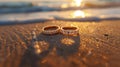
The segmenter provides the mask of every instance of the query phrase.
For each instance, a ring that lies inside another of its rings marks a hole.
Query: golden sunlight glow
[[[72,16],[74,17],[72,18],[78,18],[76,17],[81,18],[81,17],[84,18],[85,16],[85,12],[81,11],[82,10],[78,10],[74,12],[73,12]]]
[[[74,0],[75,5],[77,6],[81,6],[82,0]]]
[[[67,8],[69,6],[66,4],[62,4],[61,8],[62,7],[63,8]]]
[[[75,7],[79,7],[83,5],[83,3],[82,5],[83,0],[72,0],[68,1],[68,3],[62,4],[61,7],[62,8]]]

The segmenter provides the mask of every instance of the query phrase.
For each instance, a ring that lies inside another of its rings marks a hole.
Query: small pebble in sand
[[[87,56],[89,56],[93,53],[92,52],[90,49],[87,54]]]
[[[47,61],[48,60],[44,60],[40,63],[46,63]]]
[[[108,34],[104,34],[104,36],[110,36]]]

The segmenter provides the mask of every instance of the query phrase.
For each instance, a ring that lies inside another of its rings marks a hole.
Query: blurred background
[[[120,0],[3,0],[3,1],[1,0],[0,3],[0,23],[8,23],[8,21],[19,21],[24,22],[31,21],[35,22],[34,21],[39,19],[40,21],[43,20],[49,20],[53,19],[52,20],[56,19],[61,20],[80,20],[80,19],[88,21],[92,19],[92,20],[115,19],[119,19],[120,17]]]

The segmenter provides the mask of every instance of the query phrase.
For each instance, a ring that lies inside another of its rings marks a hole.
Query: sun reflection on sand
[[[39,54],[44,51],[48,50],[49,46],[49,45],[50,44],[45,41],[38,41],[40,42],[37,41],[34,45],[33,47],[35,48],[35,53],[38,54]]]
[[[68,38],[65,38],[61,40],[62,43],[68,46],[73,44],[74,43],[76,42],[72,39]]]

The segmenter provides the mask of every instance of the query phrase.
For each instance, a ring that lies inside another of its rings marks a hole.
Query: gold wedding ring
[[[68,26],[64,27],[61,27],[61,33],[65,35],[78,35],[79,33],[79,28],[74,26]]]
[[[46,26],[42,28],[42,33],[45,34],[50,35],[59,33],[60,27],[58,26]]]

